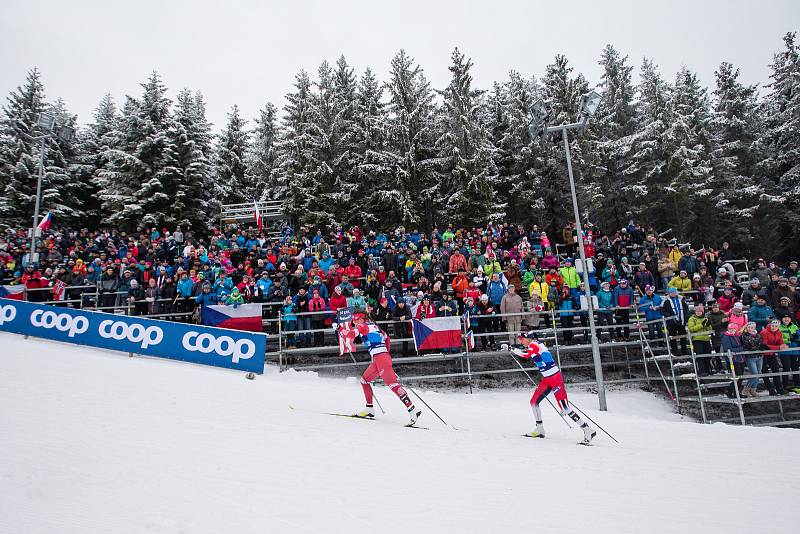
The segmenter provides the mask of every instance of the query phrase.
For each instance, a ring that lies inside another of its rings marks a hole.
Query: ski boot
[[[418,410],[412,405],[408,410],[410,417],[410,421],[406,426],[410,427],[415,425],[421,415],[421,410]]]
[[[353,417],[367,419],[375,419],[375,414],[373,405],[366,405],[365,409],[360,412],[353,415]]]
[[[543,425],[539,423],[537,423],[535,430],[529,433],[525,434],[526,437],[539,438],[545,438],[545,431]]]
[[[584,439],[578,443],[581,445],[590,445],[592,440],[596,435],[596,431],[588,425],[584,425],[582,429],[584,433]]]

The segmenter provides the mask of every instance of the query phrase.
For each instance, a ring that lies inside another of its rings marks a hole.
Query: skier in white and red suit
[[[392,359],[390,353],[390,337],[374,323],[368,319],[364,312],[354,312],[352,320],[353,328],[339,333],[354,338],[359,336],[373,360],[361,377],[361,382],[366,402],[366,408],[355,416],[364,418],[373,419],[375,415],[373,404],[374,395],[371,383],[379,377],[383,380],[387,387],[394,392],[407,408],[410,416],[410,425],[414,425],[421,414],[415,407],[407,392],[398,382],[397,376],[392,366]]]
[[[510,351],[515,355],[532,361],[543,376],[532,396],[530,402],[536,422],[536,429],[526,436],[544,438],[545,434],[543,426],[540,404],[548,394],[553,393],[559,410],[578,424],[584,432],[583,444],[589,444],[596,434],[595,430],[578,415],[570,404],[568,399],[561,372],[548,348],[538,340],[538,336],[534,331],[518,333],[517,340],[522,346],[509,347],[505,344],[502,348]]]

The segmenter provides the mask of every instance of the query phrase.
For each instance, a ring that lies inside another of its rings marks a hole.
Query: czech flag
[[[24,300],[25,289],[25,285],[0,285],[0,298],[5,298],[15,300]]]
[[[419,320],[415,318],[412,322],[412,330],[416,351],[423,350],[453,348],[461,348],[461,326],[460,317],[454,316],[452,317],[445,317],[425,319]]]
[[[475,348],[475,339],[473,330],[469,330],[467,333],[467,344],[469,349],[472,350]]]
[[[52,223],[52,213],[48,212],[42,219],[38,225],[38,229],[42,230],[40,231],[45,231],[49,229]]]
[[[260,304],[243,304],[236,307],[224,305],[217,305],[203,306],[202,311],[202,321],[204,325],[217,327],[256,332],[262,332],[262,317]]]

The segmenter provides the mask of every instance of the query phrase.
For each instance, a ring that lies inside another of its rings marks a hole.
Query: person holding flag
[[[373,404],[374,394],[371,383],[380,377],[388,388],[398,397],[407,409],[411,420],[406,426],[414,426],[422,412],[417,410],[405,389],[399,384],[397,376],[392,366],[392,359],[390,353],[390,339],[388,335],[369,319],[366,313],[359,309],[352,314],[352,329],[349,325],[337,323],[333,325],[340,337],[340,351],[353,350],[355,338],[360,337],[371,357],[372,361],[363,374],[360,380],[364,394],[366,403],[365,409],[352,416],[360,418],[374,419],[375,413]]]
[[[506,343],[500,347],[504,350],[510,350],[514,355],[533,361],[543,378],[536,388],[531,398],[530,403],[536,422],[536,429],[532,432],[524,435],[528,437],[545,438],[540,404],[550,392],[554,394],[559,410],[568,416],[580,426],[584,433],[584,439],[578,444],[589,445],[596,434],[596,430],[586,422],[582,418],[569,403],[561,372],[548,348],[538,340],[537,334],[533,331],[517,333],[517,340],[521,346],[510,347]]]

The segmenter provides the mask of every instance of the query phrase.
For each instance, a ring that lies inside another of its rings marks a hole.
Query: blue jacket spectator
[[[766,327],[770,319],[775,317],[774,311],[770,306],[766,304],[766,297],[759,295],[755,302],[751,304],[748,310],[747,315],[750,321],[754,322],[756,325],[757,331],[759,331]]]

